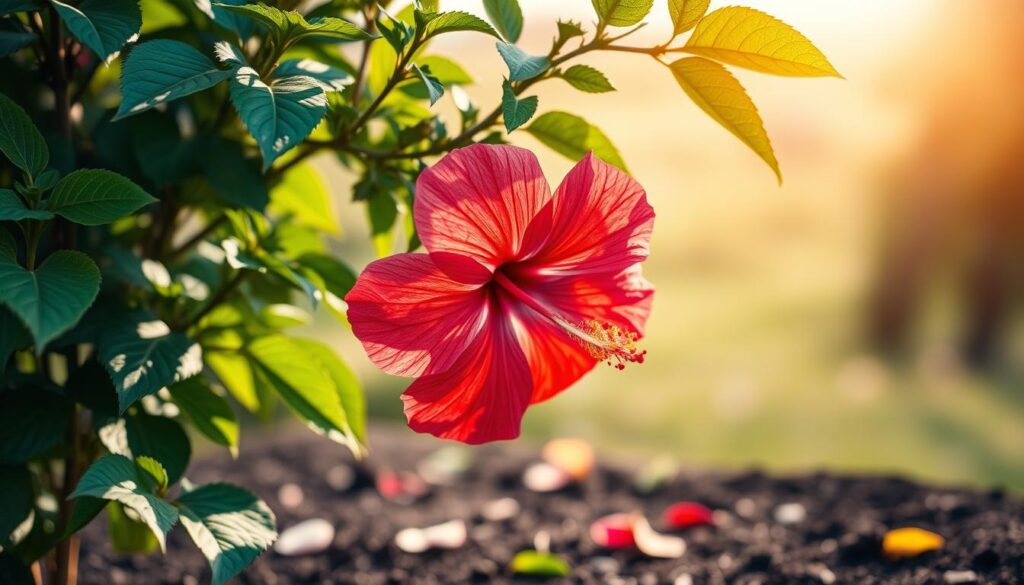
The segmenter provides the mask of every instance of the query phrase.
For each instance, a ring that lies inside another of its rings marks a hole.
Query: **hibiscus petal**
[[[636,265],[616,274],[575,274],[519,279],[524,291],[572,323],[580,323],[591,320],[614,325],[642,336],[653,299],[654,287],[642,276],[640,266]],[[593,367],[596,361],[587,350],[562,329],[528,308],[518,308],[515,314],[520,325],[520,338],[534,377],[534,391],[531,404],[547,400],[572,384]]]
[[[432,253],[450,252],[472,258],[492,269],[509,260],[521,258],[534,252],[547,236],[547,230],[528,230],[531,222],[551,199],[550,190],[535,156],[530,151],[516,147],[478,144],[453,151],[433,166],[423,171],[417,181],[414,215],[418,235],[427,250]]]
[[[511,324],[497,300],[492,297],[490,315],[486,324],[466,350],[446,373],[419,377],[402,396],[410,429],[443,438],[474,444],[498,440],[514,439],[519,436],[522,417],[530,401],[532,386],[528,362],[516,340]]]
[[[480,332],[487,314],[487,296],[480,282],[459,282],[441,270],[428,254],[398,254],[369,264],[345,298],[349,306],[348,317],[354,333],[375,365],[389,374],[404,376],[416,376],[447,371]]]
[[[579,162],[566,176],[556,191],[551,202],[550,238],[530,264],[549,274],[564,273],[615,273],[647,258],[655,213],[648,203],[643,188],[632,178],[617,168],[602,161],[590,153]]]

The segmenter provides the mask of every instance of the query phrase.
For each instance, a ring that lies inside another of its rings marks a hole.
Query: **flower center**
[[[587,319],[580,322],[572,322],[550,307],[534,298],[519,287],[499,268],[494,274],[494,281],[508,293],[563,330],[595,359],[603,361],[619,370],[624,370],[626,363],[643,363],[646,352],[637,346],[638,337],[637,333],[612,324],[594,319]]]

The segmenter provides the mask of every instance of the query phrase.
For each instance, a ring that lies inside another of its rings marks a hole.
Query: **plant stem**
[[[171,259],[176,259],[195,246],[227,221],[227,216],[222,213],[211,220],[199,231],[178,247],[170,252],[167,256]]]
[[[176,329],[181,330],[185,330],[190,328],[199,323],[200,320],[229,298],[232,293],[238,288],[249,274],[247,270],[238,270],[217,292],[203,308],[186,322]]]
[[[57,533],[62,534],[67,530],[74,504],[69,498],[79,478],[79,469],[81,450],[79,427],[78,423],[81,412],[80,406],[76,405],[68,426],[67,437],[68,452],[64,462],[64,475],[59,504],[59,517],[57,527]],[[77,581],[77,573],[79,546],[79,534],[74,534],[58,543],[56,554],[56,562],[57,570],[54,576],[53,585],[75,585]]]
[[[50,45],[47,59],[52,79],[52,87],[55,99],[56,126],[62,137],[67,141],[71,140],[70,112],[70,104],[68,92],[68,72],[64,57],[63,34],[61,20],[55,8],[51,4],[49,8],[50,14]]]

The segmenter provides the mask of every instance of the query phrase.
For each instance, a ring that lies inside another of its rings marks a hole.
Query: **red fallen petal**
[[[713,511],[704,505],[694,502],[679,502],[666,509],[664,513],[664,520],[666,525],[676,529],[687,528],[698,526],[714,525]]]
[[[634,514],[618,513],[602,517],[592,523],[590,529],[590,538],[599,546],[609,549],[621,549],[634,548],[636,544],[633,532],[635,518]]]
[[[499,146],[479,144],[455,150],[421,173],[417,181],[414,217],[419,238],[430,253],[448,252],[469,257],[492,269],[508,261],[533,253],[547,237],[549,230],[532,230],[532,235],[527,233],[532,221],[551,199],[550,189],[534,154],[525,149],[504,145]]]
[[[388,470],[381,470],[376,477],[376,488],[379,494],[386,499],[394,501],[407,502],[415,500],[425,495],[429,490],[425,482],[416,474],[408,472],[396,472]]]

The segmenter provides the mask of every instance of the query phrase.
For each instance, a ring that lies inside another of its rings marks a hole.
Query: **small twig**
[[[249,273],[247,270],[238,270],[217,292],[204,307],[176,330],[186,330],[196,325],[207,315],[225,301],[242,283]]]
[[[210,221],[199,231],[167,255],[171,259],[176,259],[199,243],[227,221],[227,216],[223,213]]]

